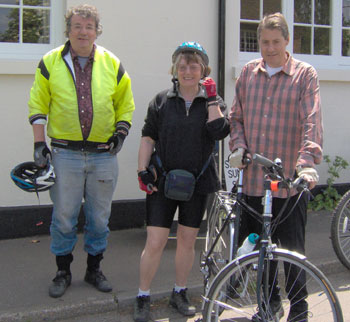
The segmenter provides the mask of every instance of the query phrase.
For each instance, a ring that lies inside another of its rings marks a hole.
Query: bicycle
[[[336,293],[325,275],[304,256],[295,252],[279,248],[271,241],[271,231],[273,227],[271,207],[272,207],[272,189],[280,189],[284,188],[289,191],[293,188],[298,188],[302,191],[308,191],[306,184],[300,177],[294,180],[284,178],[282,165],[278,158],[274,162],[255,153],[252,160],[263,166],[265,174],[264,186],[265,190],[264,201],[264,211],[262,215],[262,230],[259,250],[235,258],[220,270],[213,280],[204,296],[203,320],[207,322],[212,321],[246,321],[256,315],[257,307],[260,316],[259,321],[267,322],[274,321],[287,321],[286,313],[294,305],[300,309],[299,321],[334,321],[343,322],[342,311]],[[235,199],[238,205],[254,216],[254,211],[242,201]],[[298,315],[289,321],[298,322]],[[280,294],[276,297],[276,290],[280,290]],[[304,311],[300,310],[302,303]],[[291,276],[296,276],[293,280]]]
[[[338,258],[343,265],[348,269],[350,269],[350,189],[342,196],[332,214],[331,227],[331,235],[332,245],[335,252]]]

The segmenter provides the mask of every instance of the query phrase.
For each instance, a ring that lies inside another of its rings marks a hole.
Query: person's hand
[[[109,152],[112,154],[116,154],[120,151],[122,147],[126,136],[123,134],[119,132],[115,132],[109,139],[107,142],[107,145],[109,145]]]
[[[48,161],[48,159],[51,159],[51,152],[49,148],[47,147],[46,142],[40,141],[42,142],[35,142],[34,145],[34,154],[33,156],[35,164],[39,167],[43,168],[47,165]]]
[[[208,102],[215,101],[217,100],[216,84],[214,80],[212,78],[208,77],[206,77],[202,83],[203,85],[206,89],[208,100]]]
[[[245,166],[243,163],[243,159],[245,151],[245,149],[241,148],[237,148],[229,157],[229,161],[230,167],[235,168],[241,169],[245,167]]]
[[[138,172],[138,177],[139,185],[140,189],[144,191],[148,194],[152,194],[154,191],[158,191],[157,187],[154,185],[157,179],[157,173],[155,167],[152,165],[143,170]]]
[[[311,167],[297,167],[297,173],[299,177],[301,177],[309,183],[309,189],[313,189],[318,181],[319,181],[319,177],[317,172],[316,169],[315,169]]]

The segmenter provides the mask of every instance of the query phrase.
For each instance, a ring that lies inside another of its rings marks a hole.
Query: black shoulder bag
[[[181,169],[177,169],[171,170],[167,172],[163,169],[162,163],[158,155],[156,155],[156,159],[160,168],[161,168],[165,177],[164,194],[167,198],[182,201],[189,201],[193,194],[195,187],[197,181],[207,168],[210,162],[212,155],[211,154],[201,170],[200,174],[196,178],[191,172]]]

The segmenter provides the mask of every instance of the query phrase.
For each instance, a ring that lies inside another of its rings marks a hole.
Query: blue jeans
[[[50,228],[51,238],[51,252],[57,256],[67,255],[72,252],[77,242],[77,224],[83,198],[84,200],[83,208],[85,217],[84,236],[84,250],[88,253],[94,256],[105,251],[107,244],[107,238],[109,234],[108,224],[111,211],[111,206],[113,194],[116,186],[118,174],[118,169],[117,156],[107,152],[101,153],[96,153],[76,151],[54,147],[52,150],[52,160],[56,177],[56,182],[50,190],[50,196],[53,203],[53,207],[52,220]]]

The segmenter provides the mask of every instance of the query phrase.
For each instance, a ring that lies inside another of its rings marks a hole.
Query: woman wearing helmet
[[[140,322],[149,320],[150,302],[150,286],[158,268],[163,250],[166,244],[175,213],[178,209],[177,246],[175,260],[176,273],[175,286],[171,295],[170,302],[182,315],[190,316],[195,314],[195,308],[191,306],[186,291],[186,283],[194,261],[194,246],[199,229],[206,207],[208,194],[218,190],[220,186],[215,161],[212,156],[216,140],[224,139],[229,133],[229,125],[224,113],[226,107],[221,98],[217,96],[215,83],[212,79],[207,77],[210,72],[208,55],[201,45],[195,42],[185,42],[178,47],[172,56],[172,64],[171,68],[173,87],[157,94],[149,105],[140,143],[138,159],[138,178],[141,190],[146,191],[147,223],[147,237],[146,244],[141,256],[140,265],[140,277],[139,292],[135,303],[134,320]],[[165,196],[164,183],[166,173],[174,169],[182,169],[192,173],[197,179],[192,197],[187,201],[175,200]]]

